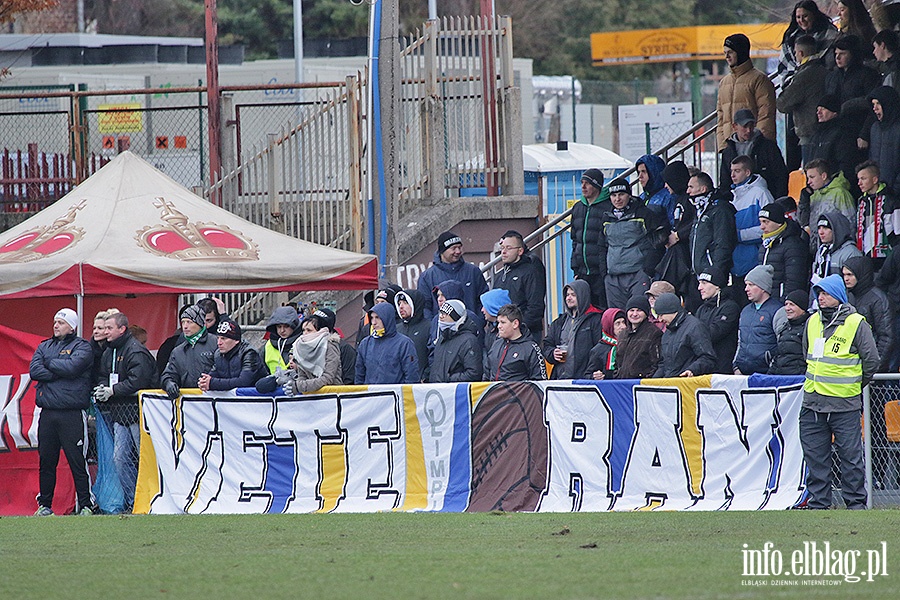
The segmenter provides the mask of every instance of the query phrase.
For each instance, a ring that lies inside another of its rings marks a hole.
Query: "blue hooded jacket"
[[[375,305],[370,312],[375,312],[383,323],[385,332],[380,339],[370,335],[361,341],[357,351],[355,384],[411,384],[420,382],[419,368],[415,344],[407,337],[397,332],[396,323],[396,310],[393,304],[381,303]]]
[[[671,228],[674,224],[675,218],[674,214],[676,202],[674,197],[665,187],[662,174],[666,164],[659,156],[647,154],[639,158],[635,165],[644,164],[649,176],[649,182],[640,197],[650,209],[660,211],[665,211]]]
[[[813,293],[817,295],[819,289],[830,295],[844,304],[848,303],[848,297],[844,281],[841,275],[831,274],[821,280],[813,286]]]

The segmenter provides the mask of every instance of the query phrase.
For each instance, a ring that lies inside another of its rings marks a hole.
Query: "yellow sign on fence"
[[[121,104],[102,104],[98,106],[98,125],[100,133],[138,132],[143,130],[142,112],[140,103],[123,103]]]
[[[787,28],[788,23],[766,23],[686,27],[593,33],[591,37],[591,47],[593,66],[602,66],[641,63],[723,59],[723,42],[726,37],[735,33],[744,33],[751,40],[751,57],[773,57],[779,54],[782,36]]]

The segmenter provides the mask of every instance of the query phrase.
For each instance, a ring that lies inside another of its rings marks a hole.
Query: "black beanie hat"
[[[462,245],[462,240],[456,233],[449,231],[440,234],[438,241],[438,252],[442,253],[452,246],[458,244]]]
[[[608,189],[610,194],[619,192],[623,192],[630,193],[631,187],[627,181],[623,178],[618,178],[609,183]]]
[[[786,221],[785,213],[783,205],[778,202],[774,202],[768,204],[761,209],[758,214],[758,218],[765,218],[780,225],[785,223]]]
[[[217,324],[216,333],[218,336],[238,341],[241,341],[242,332],[240,326],[234,321],[228,318],[224,318]]]
[[[327,308],[317,308],[314,312],[312,316],[316,318],[320,327],[324,327],[332,331],[335,329],[336,317],[335,313],[331,310]]]
[[[841,100],[839,96],[835,94],[827,94],[822,96],[817,105],[817,107],[823,107],[834,113],[839,113],[841,108]]]
[[[603,173],[600,169],[593,168],[585,170],[580,179],[587,182],[599,190],[602,190],[604,179]]]
[[[675,194],[685,194],[687,189],[690,178],[689,170],[683,161],[673,161],[664,168],[662,174],[662,179],[672,190]]]
[[[628,301],[625,308],[626,312],[632,308],[636,308],[644,312],[649,317],[651,313],[651,310],[648,298],[644,294],[640,294],[631,297]]]
[[[808,293],[802,290],[795,290],[786,295],[785,300],[793,303],[802,309],[808,310],[810,302]]]
[[[727,285],[727,277],[718,267],[710,265],[704,268],[698,276],[698,281],[706,281],[720,288],[725,288]]]
[[[751,44],[749,38],[745,35],[741,33],[736,33],[725,38],[724,46],[734,50],[737,55],[737,64],[739,65],[749,60]]]

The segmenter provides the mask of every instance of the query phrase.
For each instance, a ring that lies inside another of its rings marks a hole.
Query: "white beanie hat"
[[[60,319],[64,321],[71,326],[73,330],[77,329],[78,321],[78,317],[77,313],[73,310],[68,308],[63,308],[56,313],[54,320]]]

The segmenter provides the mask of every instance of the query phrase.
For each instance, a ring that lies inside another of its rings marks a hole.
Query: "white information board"
[[[692,126],[692,102],[679,102],[675,103],[629,105],[620,105],[618,109],[619,154],[634,162],[644,155],[657,150],[688,129]],[[647,130],[649,124],[649,150]]]

